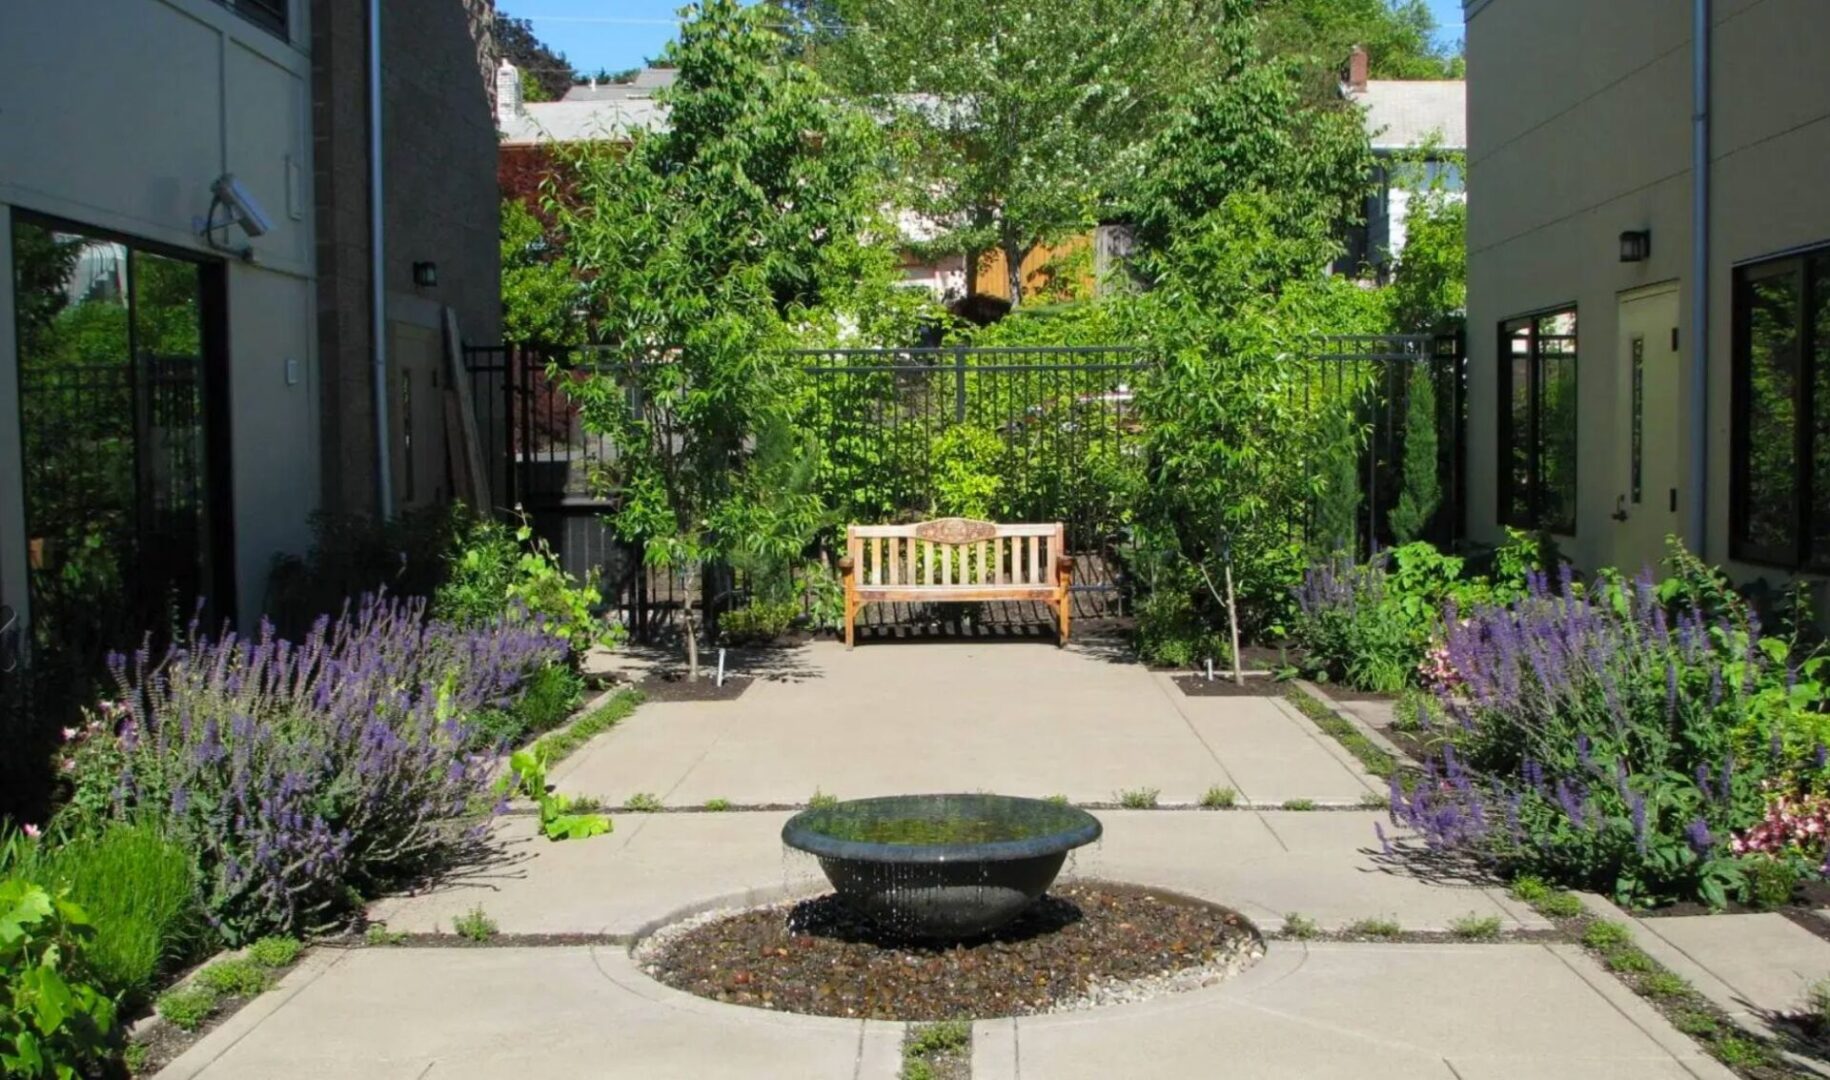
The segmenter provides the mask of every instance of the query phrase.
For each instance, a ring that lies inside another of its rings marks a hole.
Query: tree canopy
[[[501,11],[496,11],[494,32],[499,54],[520,69],[525,99],[531,101],[546,101],[561,99],[577,79],[577,74],[562,52],[555,52],[538,39],[530,20],[514,18]]]

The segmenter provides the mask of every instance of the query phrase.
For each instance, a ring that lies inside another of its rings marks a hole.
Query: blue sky
[[[497,5],[506,15],[532,20],[536,34],[554,50],[563,52],[576,68],[591,73],[601,68],[613,71],[638,66],[648,57],[659,56],[665,42],[672,37],[679,0],[511,0]],[[1461,39],[1461,0],[1427,0],[1441,27],[1440,40],[1449,45]]]

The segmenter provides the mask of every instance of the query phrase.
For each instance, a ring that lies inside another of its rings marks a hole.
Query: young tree
[[[869,116],[834,103],[804,65],[782,62],[782,42],[762,9],[746,8],[737,0],[709,0],[689,8],[668,58],[680,71],[664,98],[671,114],[667,131],[638,136],[627,151],[588,147],[575,152],[567,197],[546,200],[565,236],[590,308],[600,314],[601,370],[566,380],[588,429],[608,435],[619,453],[601,478],[618,501],[613,520],[620,533],[643,544],[649,562],[677,573],[690,598],[707,564],[755,546],[761,533],[792,535],[819,507],[779,472],[797,459],[779,448],[790,435],[796,367],[780,353],[808,324],[831,323],[869,283],[887,281],[895,264],[880,217],[877,130]],[[697,678],[697,627],[689,599],[685,612],[689,673]]]
[[[810,48],[814,61],[838,86],[869,106],[892,130],[901,176],[901,202],[933,231],[932,250],[972,254],[995,250],[1004,256],[1013,305],[1024,300],[1023,260],[1038,247],[1093,227],[1123,181],[1132,175],[1162,113],[1182,88],[1199,83],[1212,25],[1244,0],[1215,4],[1194,0],[1018,0],[830,0],[788,5],[799,13],[844,23],[840,33],[823,20]]]
[[[1440,79],[1460,77],[1456,56],[1435,44],[1436,22],[1424,0],[1263,0],[1260,6],[1264,46],[1274,55],[1305,56],[1330,73],[1337,72],[1355,45],[1368,49],[1371,77],[1387,79]]]
[[[1396,543],[1404,544],[1425,538],[1441,500],[1439,473],[1435,383],[1431,360],[1425,359],[1413,363],[1407,376],[1405,433],[1402,451],[1402,477],[1399,498],[1389,515],[1389,524]]]

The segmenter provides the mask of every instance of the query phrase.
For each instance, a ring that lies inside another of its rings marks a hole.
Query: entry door
[[[1675,283],[1622,295],[1619,310],[1618,366],[1621,377],[1621,406],[1617,442],[1622,450],[1618,472],[1621,486],[1615,509],[1614,565],[1630,575],[1650,566],[1656,572],[1666,553],[1666,537],[1681,532],[1680,513],[1683,461],[1679,393],[1681,369],[1678,335],[1678,289]]]

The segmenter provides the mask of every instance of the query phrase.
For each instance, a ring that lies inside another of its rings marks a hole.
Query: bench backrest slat
[[[942,519],[932,522],[898,525],[855,525],[848,528],[846,550],[865,586],[933,587],[1051,587],[1054,583],[1053,565],[1065,552],[1065,528],[1059,523],[990,523],[959,519]]]

